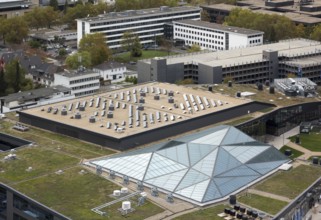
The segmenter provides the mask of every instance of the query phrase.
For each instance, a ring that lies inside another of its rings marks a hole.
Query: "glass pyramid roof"
[[[222,125],[179,138],[175,140],[159,144],[146,148],[123,153],[116,155],[91,161],[90,164],[103,167],[105,169],[114,171],[119,175],[126,175],[133,180],[138,180],[144,183],[172,193],[195,203],[199,205],[207,204],[228,196],[233,193],[250,184],[257,179],[274,170],[289,160],[271,145],[258,142],[234,127]]]

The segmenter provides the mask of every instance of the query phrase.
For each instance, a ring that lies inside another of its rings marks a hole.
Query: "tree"
[[[133,43],[131,50],[131,56],[134,57],[140,57],[142,54],[142,47],[139,39],[138,36],[136,36]]]
[[[65,48],[60,48],[58,52],[59,56],[62,57],[66,56],[67,54],[67,52]]]
[[[65,62],[68,67],[69,68],[73,69],[77,69],[81,66],[85,67],[87,68],[92,66],[91,60],[91,56],[89,52],[85,51],[83,51],[67,57]]]
[[[88,34],[84,36],[81,40],[79,44],[79,49],[80,53],[85,51],[89,53],[91,58],[91,64],[94,66],[102,63],[109,60],[111,57],[111,52],[107,46],[105,42],[104,34],[100,33],[96,33],[92,34]]]
[[[18,60],[17,59],[13,59],[13,60],[5,65],[5,80],[7,84],[7,86],[6,93],[8,94],[14,92],[20,92],[26,83],[25,74],[25,70],[20,67],[20,64]]]
[[[43,10],[43,16],[44,22],[47,27],[47,28],[51,28],[51,26],[58,23],[59,17],[59,12],[54,10],[54,8],[52,7],[45,7]]]
[[[8,19],[4,18],[5,17],[0,17],[0,37],[3,41],[4,45],[6,43],[6,39],[5,38],[8,28]]]
[[[26,22],[23,17],[15,17],[7,19],[3,24],[2,22],[0,26],[4,26],[0,29],[4,29],[0,31],[5,41],[9,43],[18,44],[22,43],[23,40],[27,37],[28,33],[28,26]]]
[[[40,28],[45,26],[43,8],[35,7],[32,11],[26,14],[25,13],[25,17],[29,27],[32,28],[36,28],[38,30]]]
[[[63,12],[64,16],[66,14],[69,6],[68,1],[69,0],[65,0],[65,2]]]
[[[162,36],[158,36],[160,37],[156,39],[157,44],[164,48],[168,53],[168,55],[169,55],[173,47],[173,44],[171,40],[169,40]]]
[[[54,10],[58,10],[58,5],[59,7],[58,2],[57,0],[50,0],[49,2],[49,6],[51,6]]]
[[[124,32],[122,37],[121,44],[123,49],[127,51],[131,51],[135,40],[135,34],[131,31],[128,31]]]
[[[209,22],[210,21],[210,17],[207,11],[206,10],[202,10],[201,15],[201,20],[204,21],[208,21]]]
[[[319,41],[321,41],[321,25],[319,24],[320,25],[316,25],[313,29],[312,33],[311,34],[311,39]]]
[[[188,52],[190,53],[194,52],[198,52],[202,50],[201,49],[199,45],[193,44],[189,50],[188,48]]]
[[[7,84],[5,80],[4,69],[5,68],[0,67],[0,96],[5,96],[6,94]]]

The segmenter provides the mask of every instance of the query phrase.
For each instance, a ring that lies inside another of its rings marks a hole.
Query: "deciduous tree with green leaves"
[[[199,45],[193,44],[189,50],[188,48],[188,52],[190,53],[194,52],[198,52],[202,50],[201,49]]]
[[[73,69],[77,69],[81,66],[85,67],[87,68],[92,66],[91,57],[90,53],[86,51],[83,51],[67,57],[65,62],[68,67],[68,68]]]
[[[91,57],[91,62],[93,66],[97,65],[109,60],[110,59],[112,54],[105,42],[105,38],[103,34],[101,33],[96,33],[92,34],[88,34],[84,36],[81,40],[79,44],[79,49],[80,53],[85,51],[89,53]]]

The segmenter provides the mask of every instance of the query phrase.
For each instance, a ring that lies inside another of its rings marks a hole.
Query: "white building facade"
[[[228,50],[238,48],[242,48],[252,46],[263,45],[263,32],[259,31],[241,28],[229,26],[224,26],[219,24],[202,21],[188,20],[184,20],[180,21],[173,21],[173,38],[176,39],[184,40],[186,45],[199,45],[201,49],[206,49],[215,51],[222,50]]]
[[[124,80],[125,79],[124,75],[127,70],[126,66],[124,64],[115,62],[106,62],[104,63],[103,63],[94,67],[93,70],[94,71],[100,74],[100,77],[105,81],[109,81],[109,80],[113,83],[119,82]]]
[[[76,97],[81,96],[89,95],[95,93],[99,90],[100,86],[99,77],[100,79],[100,74],[92,71],[83,71],[85,72],[65,73],[67,72],[62,73],[58,73],[54,74],[54,85],[61,85],[66,87],[71,88],[71,94],[75,95]]]
[[[81,19],[77,19],[77,38],[78,46],[80,41],[86,34],[99,33],[103,33],[106,37],[106,42],[109,47],[113,49],[120,48],[122,39],[123,33],[127,31],[131,31],[138,35],[142,44],[143,45],[148,45],[154,43],[157,36],[161,36],[164,35],[164,24],[173,21],[185,19],[189,19],[200,20],[200,8],[187,6],[169,8],[171,7],[163,6],[158,8],[139,10],[131,10],[123,12],[113,12],[101,15],[97,17],[90,17]]]

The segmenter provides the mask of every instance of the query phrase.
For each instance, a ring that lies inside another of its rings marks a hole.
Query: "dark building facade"
[[[69,220],[71,219],[55,211],[32,199],[24,195],[10,187],[0,182],[0,220],[33,220],[37,219],[48,220]]]

